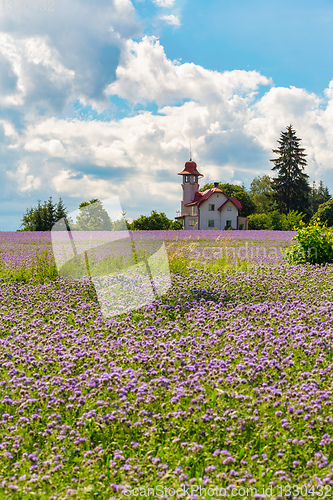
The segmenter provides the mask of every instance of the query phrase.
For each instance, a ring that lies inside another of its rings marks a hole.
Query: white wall
[[[198,230],[198,228],[199,230],[197,220],[198,222],[198,217],[196,217],[186,216],[185,219],[184,229],[187,230],[193,230],[191,229]],[[196,226],[189,225],[189,223],[190,219],[194,219],[196,224],[194,225]]]
[[[200,212],[200,229],[213,229],[215,228],[220,229],[224,229],[225,224],[221,228],[221,213],[218,209],[227,199],[225,195],[221,193],[214,193],[205,201],[201,204],[199,208]],[[208,220],[214,220],[214,227],[209,227],[208,226]],[[209,207],[210,203],[215,205],[215,211],[209,211]]]
[[[228,201],[220,212],[221,214],[221,229],[224,229],[228,220],[231,220],[231,226],[233,229],[237,229],[237,222],[238,210],[233,203],[229,202]],[[231,207],[231,211],[228,211],[227,208],[228,206]]]

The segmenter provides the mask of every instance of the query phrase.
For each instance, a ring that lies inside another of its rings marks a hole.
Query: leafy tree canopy
[[[266,213],[271,210],[273,189],[272,188],[272,180],[269,175],[265,175],[261,176],[258,176],[253,179],[251,183],[249,193],[255,205],[255,212],[259,214]]]
[[[325,224],[329,227],[333,227],[333,199],[331,199],[320,205],[317,211],[312,218],[312,221],[318,221],[323,224]]]
[[[93,199],[88,202],[82,202],[79,206],[80,212],[76,219],[76,223],[72,226],[74,230],[92,231],[108,231],[112,230],[112,222],[110,218],[101,201],[97,199]]]
[[[169,219],[164,212],[158,212],[153,210],[149,216],[142,215],[131,223],[129,225],[131,230],[165,230],[174,229],[179,230],[183,228],[182,223],[178,221],[174,221]]]

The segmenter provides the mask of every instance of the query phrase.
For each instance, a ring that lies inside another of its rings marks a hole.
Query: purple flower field
[[[0,499],[63,499],[172,498],[171,488],[183,490],[183,498],[249,498],[255,495],[231,494],[233,488],[253,489],[271,488],[271,498],[309,498],[311,494],[325,498],[333,497],[333,385],[333,266],[289,266],[281,257],[264,261],[256,256],[249,270],[229,267],[211,273],[192,257],[192,264],[177,271],[172,267],[172,287],[162,299],[133,312],[107,320],[102,318],[95,292],[89,280],[70,281],[62,278],[37,280],[38,274],[21,282],[13,271],[23,263],[26,268],[40,263],[35,255],[46,251],[51,260],[50,235],[41,233],[0,233],[1,266],[0,271],[0,367]],[[242,246],[246,244],[279,249],[289,244],[294,233],[259,231],[227,231],[228,244]],[[199,237],[202,247],[219,246],[225,236],[213,231],[188,234],[175,232],[158,232],[156,236],[169,243]],[[159,496],[147,493],[148,488],[165,492]]]

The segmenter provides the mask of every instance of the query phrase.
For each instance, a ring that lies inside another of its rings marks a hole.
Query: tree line
[[[126,228],[130,230],[159,230],[182,229],[181,222],[169,219],[164,212],[158,212],[153,210],[149,216],[142,215],[130,223],[126,217],[125,211],[118,220],[111,220],[107,211],[104,207],[102,201],[95,199],[83,202],[79,206],[79,212],[75,222],[69,217],[68,212],[61,197],[57,203],[53,202],[51,197],[43,203],[38,201],[37,206],[29,208],[23,216],[20,231],[50,231],[59,220],[63,219],[68,229],[75,230],[105,230],[121,230]]]
[[[327,186],[324,186],[321,180],[317,186],[315,181],[310,185],[309,177],[304,171],[307,164],[305,149],[300,146],[301,139],[297,137],[295,129],[290,124],[281,134],[277,142],[279,146],[271,151],[278,156],[270,160],[273,164],[272,171],[277,175],[272,178],[268,175],[257,176],[252,181],[249,188],[229,183],[219,183],[219,187],[228,197],[233,196],[239,200],[242,206],[239,216],[249,217],[249,229],[291,230],[298,226],[301,221],[319,220],[329,226],[333,226],[333,201]],[[111,221],[100,200],[94,199],[87,202],[82,202],[78,208],[83,210],[75,224],[71,223],[71,229],[96,229],[101,228],[107,230],[115,229],[125,223],[127,228],[131,230],[157,230],[182,229],[182,223],[168,218],[164,212],[152,211],[150,215],[141,215],[130,223],[126,218],[126,214],[123,214],[123,221]],[[20,231],[49,231],[59,219],[68,218],[67,210],[61,198],[55,204],[51,197],[42,204],[39,200],[37,206],[27,210],[23,217]],[[207,183],[199,191],[204,191],[213,187],[213,183]],[[95,208],[90,208],[91,213],[86,211],[89,206]]]

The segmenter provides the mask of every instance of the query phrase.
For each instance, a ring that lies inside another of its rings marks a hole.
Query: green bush
[[[268,214],[254,214],[249,216],[249,220],[248,227],[251,230],[267,230],[271,229],[271,221]]]
[[[249,216],[249,229],[262,230],[282,230],[286,231],[290,230],[294,230],[299,227],[305,215],[296,211],[292,211],[287,214],[281,214],[278,210],[274,210],[264,214],[254,214]]]
[[[312,221],[318,220],[322,223],[326,224],[328,226],[333,226],[333,199],[330,200],[320,205],[317,211],[314,216],[313,215]]]
[[[164,212],[159,213],[153,209],[150,216],[141,215],[138,219],[133,220],[129,225],[129,228],[132,230],[168,230],[182,230],[183,226],[181,222],[168,219]]]
[[[320,264],[329,263],[333,262],[333,233],[319,221],[313,221],[307,226],[301,224],[297,232],[297,234],[293,239],[298,241],[298,244],[290,247],[286,250],[286,255],[290,264],[305,264],[303,263]]]
[[[297,211],[291,211],[287,214],[282,214],[281,217],[281,222],[282,230],[289,231],[295,230],[295,228],[299,228],[302,224],[305,215],[304,213],[300,213]]]

